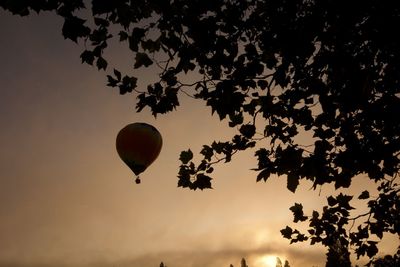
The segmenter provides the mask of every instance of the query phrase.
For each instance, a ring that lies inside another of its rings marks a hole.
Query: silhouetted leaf
[[[80,55],[82,62],[82,63],[86,63],[90,65],[93,65],[94,60],[94,56],[92,51],[84,50],[86,51],[82,52],[81,57]]]
[[[248,124],[244,124],[246,125],[242,125],[240,129],[240,133],[247,138],[252,138],[254,136],[255,132],[256,129],[254,125]]]
[[[183,164],[187,164],[191,159],[192,161],[193,155],[193,153],[190,149],[186,151],[182,151],[180,155],[179,159]]]
[[[132,92],[137,86],[137,78],[135,77],[130,77],[126,75],[122,78],[122,82],[118,85],[120,90],[120,94],[124,94],[128,92]],[[140,99],[141,94],[137,97]],[[141,96],[145,96],[144,94]]]
[[[119,38],[120,36],[119,41],[121,42],[127,40],[129,36],[127,32],[123,31],[120,31],[119,34]]]
[[[144,66],[146,67],[150,66],[153,62],[148,56],[147,54],[143,53],[137,53],[135,59],[134,69],[135,68],[141,68],[139,67]]]
[[[121,72],[115,69],[113,71],[118,81],[122,80],[121,79]]]
[[[107,86],[114,87],[116,87],[117,86],[119,81],[115,79],[111,76],[109,75],[107,75],[107,77],[108,81]]]
[[[212,178],[207,175],[201,173],[196,176],[196,180],[193,184],[192,190],[193,189],[200,189],[200,190],[212,188],[211,186],[211,182]]]
[[[372,241],[368,241],[369,246],[367,248],[366,253],[367,251],[367,255],[370,259],[371,258],[377,254],[378,250],[377,246],[376,245],[377,242]]]
[[[343,195],[345,194],[340,193],[337,197],[336,199],[339,205],[339,206],[343,207],[347,210],[353,209],[354,208],[349,205],[350,199],[351,201],[353,197],[348,195]]]
[[[90,32],[90,28],[84,25],[85,22],[86,21],[77,17],[67,17],[64,22],[62,30],[62,33],[65,39],[71,39],[72,41],[77,42],[77,39],[81,37],[87,36]]]
[[[269,169],[266,169],[262,170],[262,171],[258,173],[257,178],[257,182],[261,180],[267,181],[267,180],[271,175],[271,171]]]
[[[99,70],[101,69],[106,70],[108,64],[106,60],[103,57],[99,57],[97,60],[96,65]]]
[[[363,191],[359,196],[358,199],[368,199],[369,197],[369,192],[367,190]]]
[[[299,184],[299,179],[298,175],[297,175],[293,173],[289,173],[287,176],[287,187],[290,191],[294,193],[296,191],[297,187]]]
[[[304,221],[307,220],[307,216],[304,216],[303,209],[303,205],[299,203],[294,203],[296,204],[289,209],[293,212],[294,220],[295,223],[300,221]]]
[[[212,156],[214,155],[213,149],[210,146],[204,145],[203,148],[200,153],[204,156],[205,160],[206,160],[210,161]]]
[[[137,52],[139,49],[139,44],[142,39],[144,36],[146,31],[145,30],[145,29],[135,27],[132,31],[132,34],[128,37],[129,47],[132,51]],[[125,34],[122,34],[122,36],[120,31],[120,40],[125,38],[126,37]]]
[[[110,24],[110,22],[106,19],[98,17],[94,17],[94,21],[95,25],[99,26],[108,27]]]
[[[149,51],[147,52],[153,53],[160,50],[160,43],[157,39],[156,41],[152,40],[145,40],[147,41],[142,41],[142,47],[143,49]]]
[[[330,206],[334,206],[338,203],[336,199],[337,198],[332,197],[334,196],[329,196],[327,199],[329,207]]]
[[[280,230],[280,231],[284,238],[291,239],[292,233],[293,233],[293,229],[288,226],[285,227],[287,228]]]

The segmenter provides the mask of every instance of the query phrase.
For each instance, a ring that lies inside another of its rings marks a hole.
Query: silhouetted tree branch
[[[255,168],[257,181],[267,181],[272,174],[287,179],[287,188],[294,193],[302,180],[311,180],[314,187],[332,183],[338,188],[348,188],[355,176],[362,175],[376,183],[379,196],[374,198],[363,192],[360,197],[365,199],[369,212],[349,218],[351,196],[342,195],[330,196],[321,214],[314,210],[311,216],[304,216],[300,203],[292,207],[295,222],[309,221],[310,229],[306,235],[289,227],[282,230],[283,236],[295,242],[308,240],[328,246],[336,235],[347,239],[355,249],[358,256],[366,255],[372,259],[377,252],[376,241],[371,239],[372,234],[381,240],[383,233],[400,234],[399,185],[395,181],[400,169],[400,44],[394,29],[400,28],[400,2],[390,1],[299,0],[290,1],[266,0],[229,0],[225,1],[203,0],[184,1],[128,0],[93,0],[87,8],[82,0],[39,0],[2,0],[0,6],[13,14],[22,16],[46,11],[56,13],[65,20],[61,32],[65,38],[84,45],[81,61],[107,72],[108,86],[118,88],[121,94],[133,93],[137,96],[136,110],[141,111],[148,108],[154,116],[170,112],[178,108],[182,94],[204,102],[219,119],[238,129],[237,134],[228,142],[215,141],[202,147],[200,164],[195,164],[191,150],[181,152],[178,186],[193,189],[212,188],[212,173],[217,162],[230,162],[235,153],[252,149],[258,162]],[[124,43],[134,57],[133,70],[156,65],[160,71],[146,89],[137,90],[137,77],[110,67],[109,60],[103,55],[112,38]],[[348,222],[366,218],[353,232],[347,228]],[[311,145],[302,143],[301,133],[312,136]],[[180,81],[185,75],[194,79],[188,83]],[[83,8],[88,12],[76,12]]]

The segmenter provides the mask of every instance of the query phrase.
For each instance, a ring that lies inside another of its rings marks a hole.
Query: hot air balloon
[[[146,170],[148,166],[154,162],[160,153],[162,145],[162,137],[158,130],[153,126],[146,123],[138,122],[129,124],[120,130],[116,139],[116,149],[121,159],[133,172],[137,176],[136,183],[141,183],[138,175]]]

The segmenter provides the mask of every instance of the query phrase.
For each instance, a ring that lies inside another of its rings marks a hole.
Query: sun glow
[[[262,255],[257,261],[258,266],[261,267],[275,267],[276,265],[277,260],[277,256],[271,255]]]

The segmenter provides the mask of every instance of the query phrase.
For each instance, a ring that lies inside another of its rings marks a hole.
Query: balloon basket
[[[135,182],[136,184],[140,184],[141,182],[141,181],[139,177],[140,176],[136,176]]]

